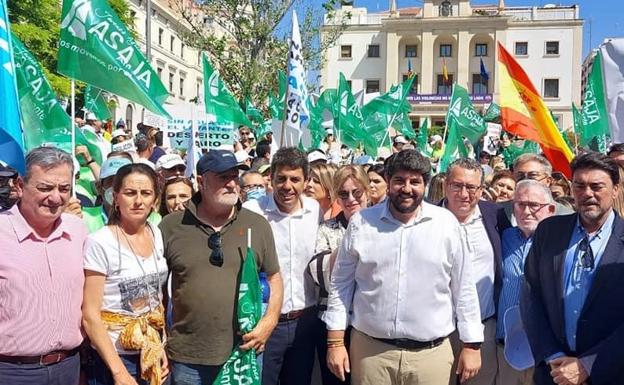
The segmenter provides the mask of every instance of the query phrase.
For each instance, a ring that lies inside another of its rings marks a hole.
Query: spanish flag
[[[539,143],[544,154],[551,163],[554,169],[563,173],[571,179],[571,170],[569,165],[574,156],[572,151],[564,140],[543,100],[526,73],[499,41],[498,46],[498,61],[501,122],[504,129],[508,132]]]
[[[446,83],[447,85],[449,80],[447,67],[446,65],[444,57],[442,60],[443,62],[442,70],[443,74],[444,81],[445,85]]]

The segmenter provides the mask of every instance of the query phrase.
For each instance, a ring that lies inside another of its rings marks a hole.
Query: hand
[[[564,356],[553,360],[550,362],[551,370],[550,374],[556,384],[561,385],[583,385],[589,376],[578,358]]]
[[[116,385],[138,385],[136,379],[131,376],[128,372],[128,371],[124,369],[116,374],[113,375],[114,383]]]
[[[67,204],[64,209],[65,214],[66,213],[75,215],[81,218],[83,218],[80,201],[76,198],[72,197],[73,198],[70,198]]]
[[[77,145],[75,149],[75,154],[76,156],[81,155],[83,156],[86,162],[90,162],[92,160],[91,156],[87,147],[83,145]]]
[[[167,377],[169,374],[169,364],[167,356],[165,351],[163,351],[161,359],[161,379],[164,383],[164,381]]]
[[[243,350],[255,349],[257,353],[261,353],[265,348],[266,343],[277,323],[266,318],[268,317],[263,317],[252,331],[242,336],[244,344],[239,347]]]
[[[338,378],[342,381],[345,381],[345,377],[346,373],[350,373],[350,363],[348,353],[345,346],[341,346],[339,347],[334,347],[328,348],[327,357],[327,364],[330,371]]]
[[[491,187],[489,188],[484,188],[483,191],[483,196],[484,196],[486,200],[488,200],[492,202],[496,202],[498,198],[498,193],[495,188]]]
[[[481,353],[479,349],[463,348],[458,359],[458,365],[456,370],[456,374],[460,377],[460,382],[463,383],[468,380],[476,376],[481,368]]]

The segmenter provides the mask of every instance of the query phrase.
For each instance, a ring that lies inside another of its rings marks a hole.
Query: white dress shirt
[[[345,330],[348,324],[348,309],[353,308],[351,324],[357,329],[375,338],[407,338],[419,341],[428,341],[447,336],[455,330],[455,318],[461,341],[467,342],[483,342],[483,326],[481,322],[477,293],[471,270],[471,257],[463,240],[457,219],[446,209],[423,202],[416,218],[407,224],[403,224],[392,216],[387,202],[362,210],[351,218],[333,269],[328,308],[323,318],[329,330]]]
[[[314,251],[321,214],[319,204],[313,199],[301,196],[302,208],[295,213],[289,214],[281,212],[275,202],[272,194],[268,194],[258,200],[250,200],[244,203],[244,207],[265,217],[270,224],[273,231],[284,289],[284,295],[281,313],[283,314],[317,305],[318,296],[316,288],[310,275],[306,272],[308,264],[314,255]]]
[[[482,215],[478,206],[476,206],[475,211],[465,222],[460,224],[464,236],[470,253],[472,256],[472,267],[473,275],[477,290],[481,312],[481,319],[484,320],[494,315],[496,310],[494,300],[494,281],[495,273],[494,252],[483,221]]]

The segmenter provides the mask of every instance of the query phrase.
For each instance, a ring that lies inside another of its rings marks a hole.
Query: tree
[[[27,48],[35,56],[42,66],[50,83],[59,96],[68,96],[70,92],[70,80],[56,73],[58,44],[60,32],[61,2],[57,0],[17,0],[8,2],[8,8],[12,31],[17,35]],[[128,4],[125,0],[109,0],[110,4],[124,22],[132,31],[133,27],[133,19]]]
[[[320,69],[323,64],[322,53],[334,44],[346,26],[346,21],[351,14],[345,13],[341,20],[336,20],[335,8],[346,2],[338,0],[328,0],[322,4],[328,20],[333,26],[324,29],[323,39],[319,38],[323,15],[312,5],[319,2],[304,2],[304,0],[213,0],[200,2],[191,0],[170,0],[171,7],[182,16],[182,20],[191,31],[183,30],[177,31],[187,45],[195,47],[201,51],[205,51],[234,95],[242,102],[248,97],[257,104],[266,100],[270,92],[277,89],[277,69],[285,70],[288,51],[287,38],[290,34],[290,25],[287,32],[279,30],[290,10],[299,4],[304,7],[304,19],[300,26],[307,70],[312,71]],[[218,26],[211,28],[211,24]]]

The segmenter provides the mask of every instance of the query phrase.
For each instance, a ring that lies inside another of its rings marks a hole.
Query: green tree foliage
[[[207,0],[199,5],[185,0],[170,0],[171,7],[182,16],[184,24],[191,29],[190,33],[183,30],[177,31],[187,44],[206,52],[235,97],[242,102],[248,98],[256,104],[264,104],[269,94],[278,88],[277,69],[285,70],[288,52],[287,39],[290,35],[290,25],[283,22],[294,8],[298,10],[305,63],[308,71],[320,69],[323,64],[322,55],[324,51],[335,43],[346,26],[346,21],[351,15],[347,14],[340,20],[336,20],[335,9],[345,2],[338,0],[327,0],[322,3],[322,8],[328,21],[334,26],[324,28],[323,40],[319,36],[324,16],[318,7],[319,2],[310,0]],[[266,105],[257,106],[266,111]]]
[[[57,0],[13,0],[8,2],[8,8],[12,31],[17,35],[27,48],[41,64],[54,90],[60,96],[68,96],[70,92],[70,80],[56,73],[58,44],[60,31],[61,1]],[[128,4],[125,0],[108,0],[112,7],[118,14],[123,22],[133,30],[133,19]]]

